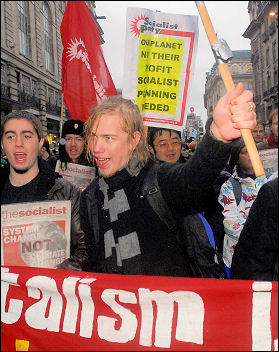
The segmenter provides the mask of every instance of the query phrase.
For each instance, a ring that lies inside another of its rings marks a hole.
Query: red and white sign
[[[259,150],[259,155],[264,168],[265,172],[273,173],[277,171],[278,171],[278,148],[273,148],[269,149]]]
[[[12,265],[51,268],[55,268],[70,256],[71,203],[71,201],[67,200],[65,201],[53,201],[33,202],[17,203],[5,205],[1,205],[1,265]]]
[[[191,113],[195,112],[194,111],[194,107],[191,107],[190,110]]]
[[[60,165],[60,161],[58,159],[55,170],[57,172],[66,179],[76,186],[83,190],[90,184],[95,177],[96,169],[93,167],[71,163],[68,162],[66,168],[64,168],[64,163],[62,163],[62,168]]]
[[[197,351],[278,350],[278,282],[266,282],[252,281],[145,276],[100,274],[52,269],[45,269],[26,267],[7,266],[2,267],[1,284],[1,349],[10,351],[20,347],[30,351],[105,350],[146,350],[163,351],[184,350]]]

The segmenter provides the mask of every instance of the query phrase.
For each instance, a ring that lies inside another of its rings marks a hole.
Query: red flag
[[[84,1],[68,1],[62,21],[60,29],[62,42],[64,48],[62,58],[62,93],[64,93],[64,102],[70,114],[73,119],[87,120],[94,106],[103,100],[110,96],[117,95],[117,92],[104,59],[98,30],[95,22],[92,17],[88,8]]]

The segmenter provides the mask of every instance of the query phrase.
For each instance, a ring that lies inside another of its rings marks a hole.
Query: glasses
[[[84,142],[84,138],[80,136],[76,136],[78,137],[65,137],[65,141],[66,143],[70,143],[74,141],[74,142],[78,143],[82,143]]]
[[[170,145],[172,147],[170,148],[176,149],[180,147],[181,143],[182,142],[176,141],[172,142],[163,142],[156,145],[153,145],[156,147],[161,150],[167,150]]]

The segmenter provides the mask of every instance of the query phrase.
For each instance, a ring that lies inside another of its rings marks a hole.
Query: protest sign
[[[15,350],[15,345],[24,344],[31,351],[54,350],[58,351],[107,350],[112,351],[159,350],[221,351],[278,350],[278,282],[266,282],[237,280],[201,279],[170,277],[102,274],[49,269],[10,266],[2,267],[1,282],[1,350]]]
[[[93,167],[78,164],[72,163],[67,163],[67,167],[66,168],[62,167],[60,171],[59,169],[59,161],[60,163],[59,159],[56,164],[55,172],[59,172],[66,179],[76,186],[83,190],[91,183],[95,176],[95,168]]]
[[[49,268],[55,268],[70,256],[70,237],[71,215],[71,200],[65,201],[55,201],[31,202],[1,205],[1,265],[10,265],[29,266]]]
[[[190,128],[190,135],[188,136],[196,138],[197,134],[197,130],[195,128],[191,127]]]
[[[198,30],[198,17],[157,12],[141,8],[128,8],[126,23],[126,40],[124,66],[124,79],[122,95],[126,98],[134,100],[142,113],[144,125],[156,127],[170,128],[182,131],[184,127],[184,117],[186,113],[197,48]]]
[[[271,148],[273,149],[269,149],[259,150],[259,155],[263,165],[265,172],[273,173],[277,171],[278,171],[278,148]]]

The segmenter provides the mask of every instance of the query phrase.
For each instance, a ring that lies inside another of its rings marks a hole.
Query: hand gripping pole
[[[213,52],[216,62],[227,92],[229,92],[233,90],[235,86],[228,68],[227,61],[232,57],[232,53],[224,39],[217,39],[217,36],[215,32],[210,18],[205,5],[203,1],[195,1],[198,10],[204,27]],[[254,140],[250,129],[241,129],[242,136],[254,170],[256,178],[257,177],[265,174],[265,172]]]

